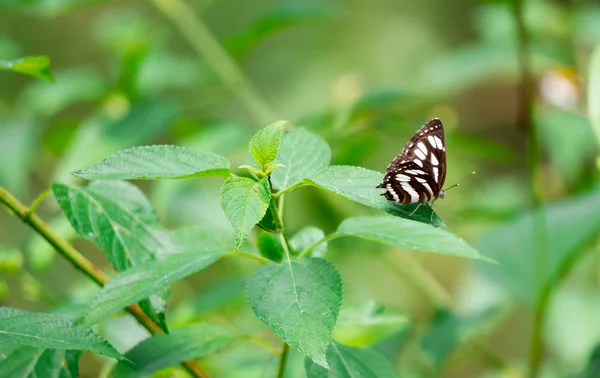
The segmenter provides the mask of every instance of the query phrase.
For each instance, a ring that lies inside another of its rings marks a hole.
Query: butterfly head
[[[444,198],[446,194],[446,190],[440,190],[438,196],[438,198],[443,199],[444,199]]]

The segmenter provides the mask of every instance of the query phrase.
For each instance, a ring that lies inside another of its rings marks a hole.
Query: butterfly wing
[[[400,204],[405,204],[419,202],[429,202],[437,198],[445,180],[446,174],[446,157],[443,125],[439,119],[435,118],[423,125],[408,142],[401,153],[390,164],[386,170],[383,182],[377,187],[388,189],[381,195]]]

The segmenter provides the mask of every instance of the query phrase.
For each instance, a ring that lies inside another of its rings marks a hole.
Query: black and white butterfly
[[[446,149],[443,124],[438,118],[434,118],[421,127],[408,142],[401,153],[388,165],[383,181],[377,188],[383,188],[387,190],[380,195],[399,204],[424,203],[432,204],[439,198],[444,198],[446,191],[442,189],[446,176]]]

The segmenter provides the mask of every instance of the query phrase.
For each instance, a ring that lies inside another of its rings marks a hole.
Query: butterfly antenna
[[[453,185],[445,189],[445,191],[446,191],[452,188],[459,186],[460,182],[468,177],[472,176],[473,175],[477,173],[474,171],[472,172],[458,181]]]

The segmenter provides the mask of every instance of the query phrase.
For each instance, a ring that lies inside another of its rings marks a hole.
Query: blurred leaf
[[[8,61],[0,60],[0,69],[10,70],[36,77],[52,82],[54,81],[53,77],[49,69],[50,61],[47,56],[30,56]]]
[[[157,260],[138,265],[119,274],[112,279],[103,287],[91,306],[84,320],[85,324],[93,324],[124,308],[168,287],[172,283],[199,271],[218,260],[223,251],[216,250],[197,252],[172,254],[164,256],[160,256]]]
[[[198,177],[215,175],[224,176],[229,175],[229,163],[226,158],[206,151],[194,150],[183,147],[162,145],[155,146],[134,147],[109,156],[100,162],[88,168],[74,172],[75,176],[90,180],[154,179],[164,179]]]
[[[345,137],[338,141],[339,146],[335,155],[334,163],[344,165],[360,165],[370,156],[377,151],[380,144],[380,138],[378,134],[370,130],[365,130]]]
[[[488,256],[500,262],[500,266],[485,264],[477,265],[478,270],[487,278],[499,285],[512,295],[530,305],[534,304],[543,287],[559,278],[560,273],[576,254],[590,242],[596,238],[600,228],[600,214],[597,210],[600,205],[600,189],[596,188],[591,193],[558,203],[548,205],[535,212],[530,211],[493,229],[480,240],[479,249]],[[545,265],[540,267],[535,258],[536,247],[541,245],[545,250]],[[539,227],[544,231],[541,240],[534,230]],[[540,221],[544,223],[536,227],[534,222]],[[540,283],[535,280],[541,278]]]
[[[235,249],[238,250],[247,238],[248,233],[263,217],[268,208],[271,196],[268,186],[267,180],[263,179],[257,182],[247,178],[237,177],[231,177],[226,180],[223,185],[221,191],[221,206],[227,218],[233,227],[236,235],[236,240]]]
[[[348,166],[330,166],[307,177],[306,181],[311,184],[319,188],[355,202],[384,211],[398,217],[405,218],[424,223],[431,223],[438,228],[444,224],[441,220],[433,211],[430,206],[423,204],[410,218],[409,216],[419,204],[402,205],[398,205],[393,202],[386,199],[380,195],[383,191],[375,187],[382,181],[384,175],[380,173],[360,167]]]
[[[177,89],[197,88],[204,84],[212,79],[213,74],[204,61],[199,61],[194,56],[178,55],[164,49],[158,49],[154,46],[153,50],[149,51],[136,77],[137,82],[135,84],[139,91],[150,95],[154,95],[163,93],[168,90]],[[173,72],[175,74],[165,75],[165,72]],[[247,143],[248,137],[243,141]]]
[[[18,106],[23,112],[44,117],[49,117],[54,115],[70,106],[88,101],[95,101],[100,99],[106,92],[107,86],[103,78],[97,73],[89,69],[84,69],[80,68],[56,73],[56,83],[36,82],[32,83],[27,87],[19,98]]]
[[[242,32],[227,39],[225,42],[227,49],[235,56],[239,58],[244,56],[260,42],[270,35],[280,30],[300,24],[304,22],[331,18],[339,13],[339,9],[329,4],[319,4],[315,3],[309,4],[298,3],[294,4],[286,4],[269,12],[258,19],[248,28]]]
[[[28,191],[29,185],[29,177],[38,147],[35,124],[31,121],[21,120],[0,119],[2,125],[0,128],[0,160],[6,163],[0,165],[0,184],[9,191],[23,195]]]
[[[554,108],[542,108],[537,111],[538,122],[539,126],[538,129],[551,157],[552,162],[567,183],[571,184],[578,179],[584,170],[586,164],[590,163],[592,157],[592,152],[596,150],[598,145],[594,138],[594,133],[588,119],[574,113],[570,113]]]
[[[600,143],[600,43],[595,47],[589,62],[588,71],[588,78],[587,97],[588,101],[587,105],[588,111],[588,116],[593,127],[596,135],[597,142]]]
[[[334,340],[349,346],[360,347],[369,346],[383,339],[408,328],[409,322],[407,317],[398,315],[382,306],[377,306],[373,301],[361,307],[346,308],[341,310],[333,335]]]
[[[103,251],[110,262],[118,271],[122,271],[141,262],[145,262],[158,255],[167,253],[171,251],[171,244],[166,234],[160,229],[156,215],[142,192],[133,185],[125,182],[104,182],[100,181],[93,183],[86,188],[73,187],[57,183],[53,184],[52,188],[58,203],[73,227],[80,236],[97,244]]]
[[[367,378],[399,378],[390,362],[378,353],[368,349],[355,348],[332,342],[327,351],[327,361],[329,364],[329,375],[323,367],[315,367],[313,362],[305,358],[305,370],[308,378],[352,378],[356,377]]]
[[[7,377],[18,377],[29,378],[46,377],[75,378],[79,377],[78,370],[81,351],[73,350],[41,349],[25,346],[18,346],[15,344],[4,344],[0,346],[0,355],[4,355],[5,359],[0,356],[0,375]],[[7,346],[11,347],[3,350]]]
[[[192,360],[215,352],[225,347],[233,341],[236,336],[221,326],[205,323],[201,323],[180,328],[173,329],[170,334],[157,334],[143,341],[127,352],[125,356],[128,360],[120,361],[115,367],[112,374],[113,378],[124,378],[145,377],[154,372],[180,363],[186,360]]]
[[[185,227],[171,231],[170,234],[174,253],[180,253],[216,250],[234,249],[235,237],[231,229],[226,229],[215,227]]]
[[[5,248],[0,248],[0,272],[7,273],[15,273],[20,271],[23,265],[23,255],[21,251],[15,248],[11,249]]]
[[[28,312],[18,309],[6,307],[0,307],[0,340],[0,344],[7,343],[15,343],[40,348],[85,350],[105,355],[112,358],[119,359],[123,357],[107,342],[87,327],[61,317],[49,314]]]
[[[386,216],[374,216],[372,217],[357,217],[345,219],[339,226],[337,230],[333,235],[344,236],[352,236],[387,244],[396,247],[421,251],[429,251],[437,253],[487,261],[493,261],[483,256],[476,250],[464,241],[446,229],[433,227],[425,224],[404,219]]]
[[[296,255],[302,252],[307,248],[325,237],[324,231],[316,227],[307,226],[296,233],[290,240],[290,244],[293,250],[292,253]],[[319,257],[323,258],[325,256],[327,249],[327,242],[325,242],[320,244],[311,251],[310,256],[313,257]]]
[[[278,220],[274,218],[273,214],[277,211],[275,207],[275,199],[271,198],[269,205],[269,207],[266,212],[263,218],[258,222],[259,227],[270,232],[281,232],[281,227]]]
[[[204,287],[201,292],[196,293],[194,296],[188,298],[177,306],[172,312],[170,316],[171,321],[175,323],[184,324],[197,319],[201,319],[210,313],[218,312],[225,308],[241,302],[245,302],[245,294],[244,296],[246,282],[240,278],[235,278],[231,279],[224,279],[217,282],[208,287]]]
[[[283,129],[287,121],[279,121],[259,130],[252,138],[249,145],[249,152],[253,159],[258,165],[262,172],[266,172],[267,166],[273,162],[277,156],[281,140]]]
[[[438,309],[435,313],[427,332],[423,337],[421,341],[421,346],[424,351],[431,360],[437,369],[441,369],[444,362],[450,354],[474,329],[482,324],[489,316],[492,311],[488,310],[465,316],[461,316],[444,309]]]
[[[276,164],[283,164],[284,166],[274,171],[271,176],[272,182],[274,187],[281,191],[289,187],[302,182],[304,178],[309,177],[324,168],[328,165],[331,157],[331,152],[327,143],[322,138],[303,129],[295,129],[289,132],[284,133],[282,137],[278,155],[275,161]]]
[[[264,231],[261,230],[258,235],[257,240],[257,246],[259,251],[261,255],[267,258],[272,261],[277,262],[281,261],[284,255],[283,247],[279,238],[278,234]]]
[[[597,377],[598,373],[600,370],[600,344],[598,344],[590,356],[588,362],[587,366],[582,371],[577,374],[572,377],[574,378],[593,378]]]
[[[271,329],[273,333],[321,366],[327,366],[325,355],[342,301],[342,282],[339,272],[325,260],[318,258],[305,258],[278,264],[274,263],[262,266],[249,280],[246,289],[248,300],[256,316]]]

